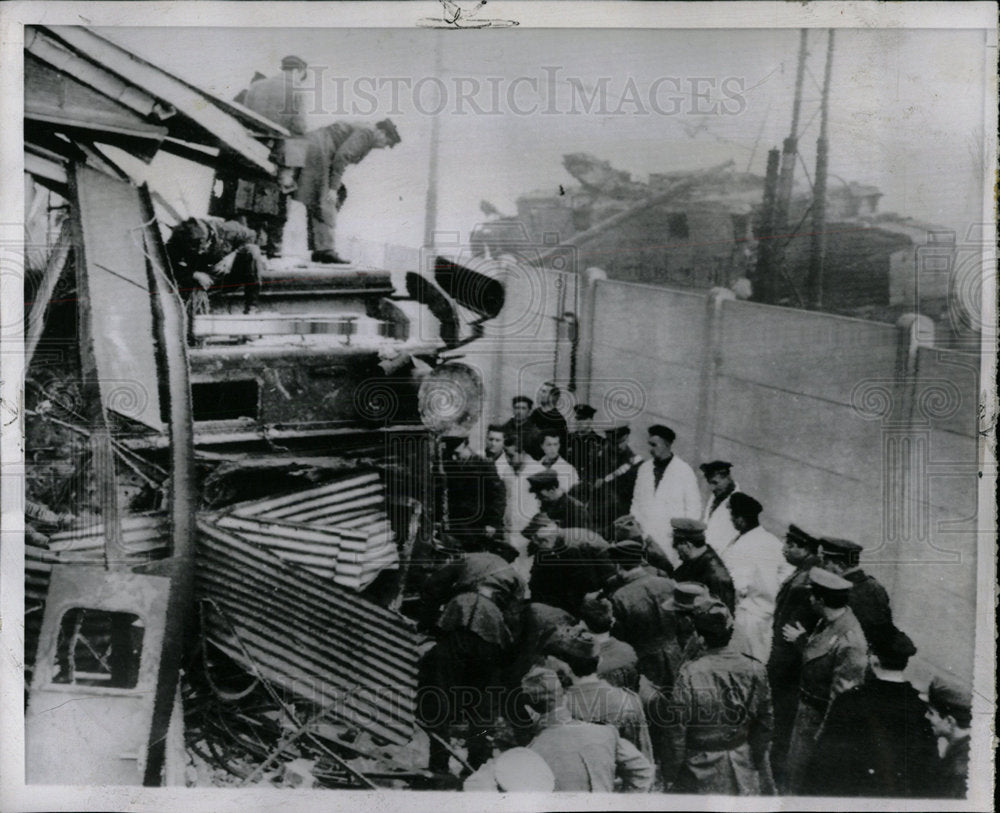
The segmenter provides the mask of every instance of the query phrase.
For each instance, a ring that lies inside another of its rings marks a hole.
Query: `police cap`
[[[819,546],[822,557],[826,560],[841,562],[849,566],[857,565],[860,561],[860,557],[863,547],[859,544],[850,540],[824,537],[820,537]]]
[[[700,465],[699,467],[705,477],[710,478],[715,474],[720,472],[729,473],[732,467],[731,462],[719,460],[714,460]]]
[[[852,587],[851,582],[831,572],[820,567],[813,567],[809,572],[810,581],[812,585],[821,589],[832,593],[836,593],[849,591]]]
[[[819,544],[819,540],[815,537],[794,524],[790,524],[785,538],[790,542],[800,547],[805,548],[813,552],[817,551]]]
[[[680,541],[690,542],[696,545],[700,545],[705,544],[705,536],[706,524],[699,520],[683,517],[675,517],[670,520],[673,532],[673,539],[675,542]]]
[[[710,594],[706,585],[696,582],[680,582],[675,585],[672,596],[662,603],[663,610],[677,612],[691,612],[700,602],[710,599]]]

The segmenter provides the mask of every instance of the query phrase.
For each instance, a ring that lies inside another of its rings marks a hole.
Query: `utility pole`
[[[797,153],[798,130],[802,97],[802,89],[808,53],[807,49],[808,29],[801,29],[790,133],[783,143],[780,171],[777,188],[773,221],[773,234],[785,237],[789,227],[788,221]],[[784,244],[775,239],[768,268],[769,278],[767,284],[773,295],[777,290],[777,279],[784,261]]]
[[[810,256],[806,286],[807,303],[810,309],[816,310],[822,307],[823,270],[826,246],[826,194],[829,146],[828,141],[828,105],[834,47],[834,29],[829,29],[827,52],[821,101],[819,136],[817,140],[816,166],[814,188],[813,219],[810,246]]]
[[[756,277],[752,297],[754,301],[769,303],[774,300],[774,279],[776,275],[773,270],[775,249],[775,209],[778,181],[780,153],[776,148],[769,150],[765,180],[764,193],[757,251]]]
[[[435,233],[437,229],[437,194],[440,134],[440,112],[432,116],[430,139],[430,150],[428,172],[428,183],[425,201],[425,225],[423,247],[429,251],[433,248],[435,240]],[[442,70],[442,32],[436,32],[435,61],[434,76],[439,77]],[[434,256],[432,251],[429,256]]]

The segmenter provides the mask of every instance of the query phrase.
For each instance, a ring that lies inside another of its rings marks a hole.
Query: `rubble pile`
[[[421,767],[427,764],[427,735],[418,728],[411,739],[402,745],[392,744],[346,722],[328,717],[318,706],[297,699],[286,703],[275,685],[263,679],[254,679],[211,645],[203,662],[187,671],[183,685],[187,763],[186,784],[190,787],[235,787],[239,786],[310,787],[363,790],[376,788],[441,789],[454,785],[454,777],[435,774]]]

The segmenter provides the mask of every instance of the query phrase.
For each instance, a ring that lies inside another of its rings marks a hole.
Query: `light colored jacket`
[[[758,526],[744,534],[736,537],[718,552],[730,573],[736,593],[735,627],[733,641],[744,652],[765,663],[769,660],[772,638],[772,628],[776,597],[782,583],[794,569],[784,560],[781,541],[762,526]]]
[[[562,490],[567,492],[579,482],[579,477],[575,468],[560,455],[549,468],[557,473]],[[545,467],[544,463],[539,461],[542,466]]]
[[[573,719],[568,709],[563,705],[543,715],[539,721],[540,731],[528,747],[543,757],[555,776],[555,791],[610,793],[614,791],[614,781],[616,773],[622,780],[622,789],[627,792],[648,792],[654,778],[654,768],[633,744],[623,738],[613,726],[596,724]]]
[[[669,463],[658,486],[654,486],[653,460],[643,461],[638,470],[630,511],[643,530],[662,550],[675,567],[680,563],[672,545],[672,530],[670,519],[680,517],[698,519],[702,513],[701,498],[697,480],[691,467],[675,454]]]
[[[719,554],[738,534],[733,524],[729,507],[732,494],[740,490],[738,484],[734,484],[736,488],[712,511],[712,503],[714,495],[710,494],[701,518],[706,524],[706,540]]]

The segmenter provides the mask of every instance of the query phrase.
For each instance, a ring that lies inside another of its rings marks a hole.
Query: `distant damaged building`
[[[495,256],[565,245],[575,246],[578,268],[599,267],[612,279],[695,289],[733,286],[742,278],[741,291],[770,291],[765,301],[797,307],[806,307],[805,285],[810,259],[811,195],[799,193],[790,200],[788,223],[765,235],[762,217],[765,178],[723,167],[712,170],[652,173],[644,184],[606,162],[585,154],[564,155],[564,166],[579,184],[525,194],[517,199],[517,216],[499,217],[478,226],[471,237],[475,252]],[[904,312],[918,312],[954,323],[954,234],[944,227],[877,211],[883,193],[874,185],[844,182],[828,188],[823,310],[891,322]],[[757,253],[764,239],[777,259],[770,268],[771,280],[762,280]]]

